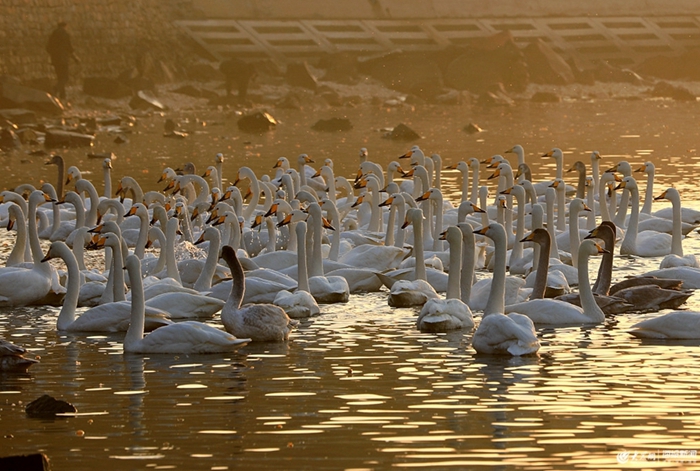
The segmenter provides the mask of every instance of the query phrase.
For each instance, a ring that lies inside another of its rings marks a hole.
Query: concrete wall
[[[492,0],[222,0],[192,0],[193,6],[206,16],[212,18],[256,19],[282,19],[286,18],[307,19],[331,18],[335,19],[402,18],[426,18],[503,17],[584,16],[623,16],[700,15],[700,3],[696,0]]]
[[[172,26],[172,20],[190,17],[189,2],[156,0],[1,0],[0,5],[0,74],[12,75],[25,80],[54,76],[48,56],[45,50],[46,41],[59,19],[68,21],[75,51],[81,60],[81,64],[73,67],[74,75],[89,75],[104,74],[113,76],[129,67],[144,63],[145,51],[152,56],[175,62],[179,51],[176,31]]]

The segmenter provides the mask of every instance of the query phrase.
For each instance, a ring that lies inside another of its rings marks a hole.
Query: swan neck
[[[503,313],[505,309],[505,287],[506,265],[506,257],[507,243],[504,230],[499,230],[493,236],[495,250],[494,251],[494,270],[492,280],[491,290],[489,296],[486,307],[484,310],[484,316],[495,313]]]
[[[591,289],[588,272],[588,263],[589,255],[584,251],[579,251],[578,260],[579,295],[580,295],[581,306],[585,315],[593,322],[602,322],[605,318],[604,314],[596,302],[593,293]]]
[[[143,339],[145,324],[145,303],[143,286],[143,282],[141,277],[140,262],[137,261],[134,267],[127,263],[127,268],[131,282],[131,321],[124,339],[124,350],[127,351],[131,350],[133,346]]]

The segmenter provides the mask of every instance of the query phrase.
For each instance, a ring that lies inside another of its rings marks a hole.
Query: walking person
[[[54,95],[65,100],[66,96],[65,88],[69,79],[69,64],[71,58],[78,63],[80,62],[73,49],[70,36],[67,30],[67,23],[64,21],[60,21],[56,28],[51,34],[47,43],[46,49],[50,56],[52,64],[56,73],[57,81],[53,91]]]

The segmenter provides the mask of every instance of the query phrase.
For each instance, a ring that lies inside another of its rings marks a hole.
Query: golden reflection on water
[[[0,334],[42,358],[25,376],[0,375],[0,441],[2,454],[47,452],[55,469],[122,469],[126,460],[130,469],[387,469],[391,467],[435,469],[557,469],[700,468],[695,456],[700,438],[700,400],[697,395],[696,367],[700,354],[700,342],[642,342],[624,333],[634,322],[656,314],[611,316],[603,326],[538,329],[542,345],[538,358],[501,358],[476,356],[470,346],[471,333],[423,334],[414,329],[416,310],[388,308],[385,293],[352,297],[348,305],[323,306],[323,316],[302,322],[287,345],[248,345],[234,355],[124,356],[117,334],[83,336],[55,333],[56,308],[25,308],[0,311]],[[392,109],[342,110],[356,125],[348,135],[318,135],[307,128],[322,116],[279,111],[285,126],[265,136],[239,136],[232,121],[207,111],[208,119],[227,122],[181,141],[161,138],[160,117],[142,121],[130,144],[116,150],[115,175],[134,172],[147,189],[153,189],[163,165],[178,166],[191,159],[203,169],[220,150],[226,154],[226,178],[233,180],[236,166],[247,165],[267,173],[278,156],[307,152],[317,159],[334,157],[337,174],[355,175],[359,147],[368,147],[372,158],[387,164],[411,145],[382,140],[378,128],[405,122],[426,136],[419,144],[429,153],[440,152],[445,164],[473,156],[483,158],[519,143],[524,146],[537,179],[554,176],[554,162],[537,156],[557,145],[566,152],[566,166],[598,149],[603,156],[602,169],[624,158],[638,164],[650,158],[656,164],[659,189],[672,184],[680,189],[685,205],[697,207],[695,105],[654,101],[583,102],[548,105],[525,104],[514,109],[482,110],[463,108],[411,111]],[[75,404],[79,414],[46,422],[25,417],[24,405],[45,393]],[[54,167],[22,166],[6,176],[5,186],[54,178]],[[616,260],[615,278],[656,268],[659,260],[627,257]],[[65,157],[99,179],[99,161],[85,159],[83,151],[68,150]],[[459,184],[456,172],[444,172],[446,193],[456,200]],[[459,129],[470,120],[479,123],[487,132],[469,137]],[[687,253],[700,253],[699,234],[692,231],[684,243]],[[700,310],[700,297],[692,296],[687,307]],[[103,137],[95,150],[112,150]]]

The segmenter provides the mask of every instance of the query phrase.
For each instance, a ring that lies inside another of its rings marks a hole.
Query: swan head
[[[563,153],[561,149],[556,147],[542,155],[542,157],[552,157],[556,159],[556,160],[563,159]]]
[[[617,189],[621,189],[636,190],[638,189],[636,181],[633,177],[629,176],[623,178],[621,182],[614,188]]]
[[[660,195],[654,198],[654,200],[659,200],[666,199],[670,201],[678,200],[679,201],[680,200],[680,196],[678,190],[674,188],[669,188],[666,190]]]
[[[524,155],[524,148],[520,145],[515,145],[503,153],[511,153],[515,154],[519,156],[522,155]]]
[[[579,249],[579,253],[583,253],[590,256],[592,255],[596,255],[610,253],[609,251],[603,248],[597,243],[590,239],[586,239],[581,242]]]

